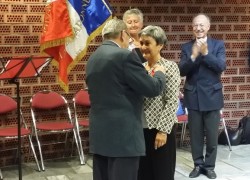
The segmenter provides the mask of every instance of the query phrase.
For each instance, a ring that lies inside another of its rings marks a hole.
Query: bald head
[[[210,25],[210,18],[205,14],[201,14],[203,13],[199,14],[195,16],[194,15],[193,22],[194,23],[197,19],[201,19],[205,22]]]
[[[206,37],[208,32],[210,28],[210,19],[207,15],[203,14],[200,14],[196,15],[193,19],[193,24],[192,22],[193,29],[193,33],[196,38],[202,38]]]

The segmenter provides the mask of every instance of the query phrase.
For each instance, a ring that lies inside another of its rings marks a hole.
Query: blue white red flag
[[[112,13],[109,6],[105,0],[48,0],[45,10],[44,26],[43,31],[41,38],[41,51],[44,52],[53,57],[53,64],[58,67],[59,73],[59,82],[62,87],[67,93],[69,89],[68,86],[68,75],[70,71],[86,54],[87,48],[90,41],[94,39],[98,35],[99,35],[106,21],[112,18]]]

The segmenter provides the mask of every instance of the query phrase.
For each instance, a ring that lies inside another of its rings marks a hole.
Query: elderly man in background
[[[204,14],[199,14],[194,17],[192,27],[193,25],[193,32],[195,39],[187,43],[182,46],[181,57],[179,65],[181,76],[186,76],[186,79],[184,87],[184,103],[188,110],[188,116],[191,141],[191,148],[194,164],[194,168],[188,177],[193,178],[198,177],[201,173],[206,175],[210,179],[214,179],[217,177],[215,171],[214,171],[217,153],[218,131],[220,116],[220,109],[224,106],[222,89],[221,76],[222,72],[226,69],[225,48],[223,41],[214,39],[207,36],[207,34],[210,28],[210,20],[208,16]],[[206,147],[205,156],[203,155],[204,141],[204,136],[206,136]]]

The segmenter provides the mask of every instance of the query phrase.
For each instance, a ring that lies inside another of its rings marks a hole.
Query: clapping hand
[[[200,48],[200,53],[203,55],[207,55],[208,53],[208,46],[206,40],[203,38],[199,38],[201,39],[197,39],[196,43]]]
[[[200,48],[195,42],[192,48],[192,53],[191,57],[192,59],[196,59],[200,52]]]
[[[208,46],[206,40],[202,38],[198,39],[197,39],[192,48],[192,53],[191,57],[192,59],[196,59],[200,52],[203,56],[204,56],[208,54]]]

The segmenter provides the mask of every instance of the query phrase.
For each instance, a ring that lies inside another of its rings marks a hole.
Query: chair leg
[[[184,123],[181,123],[182,128],[181,129],[180,143],[180,147],[184,146],[183,145],[183,133],[184,127]]]
[[[0,168],[0,180],[3,180],[3,176]]]
[[[83,164],[85,164],[85,159],[83,150],[82,146],[83,148],[82,143],[82,139],[81,139],[79,131],[78,132],[77,131],[78,135],[79,140],[78,138],[80,151],[82,156]],[[81,164],[82,164],[82,163],[81,162]]]
[[[75,138],[73,138],[71,150],[71,154],[73,154],[74,146],[75,144],[77,147],[75,140]],[[81,158],[79,155],[80,160],[80,164],[85,164],[83,163],[84,161],[84,155],[83,157],[81,152]],[[81,144],[80,140],[82,140],[78,138],[80,153],[81,151],[81,147],[80,149],[81,145],[80,142]],[[77,137],[79,137],[78,131],[76,129]]]
[[[41,147],[41,146],[38,136],[37,132],[35,132],[35,135],[38,147],[39,151],[40,159],[41,163],[41,167],[42,171],[45,171],[45,168],[43,158]]]
[[[72,156],[75,142],[75,138],[73,136],[72,140],[71,149],[71,156]]]
[[[79,130],[73,129],[74,136],[78,152],[80,160],[80,164],[82,165],[85,164],[85,160],[83,151],[82,146],[80,135]]]
[[[227,128],[225,123],[225,119],[223,118],[222,117],[222,121],[225,131],[226,137],[228,142],[229,150],[232,151],[230,140],[228,134]]]
[[[32,144],[32,139],[31,135],[28,136],[29,140],[31,149],[32,149],[33,155],[35,159],[38,170],[38,171],[42,171],[41,170],[37,157],[34,147],[33,142]]]
[[[65,141],[64,146],[64,150],[63,159],[65,157],[65,153],[67,149],[67,145],[68,135],[68,130],[65,134],[65,138],[64,143]]]
[[[180,142],[180,147],[183,147],[183,143],[185,139],[186,129],[187,122],[183,122],[182,125],[181,139]]]

